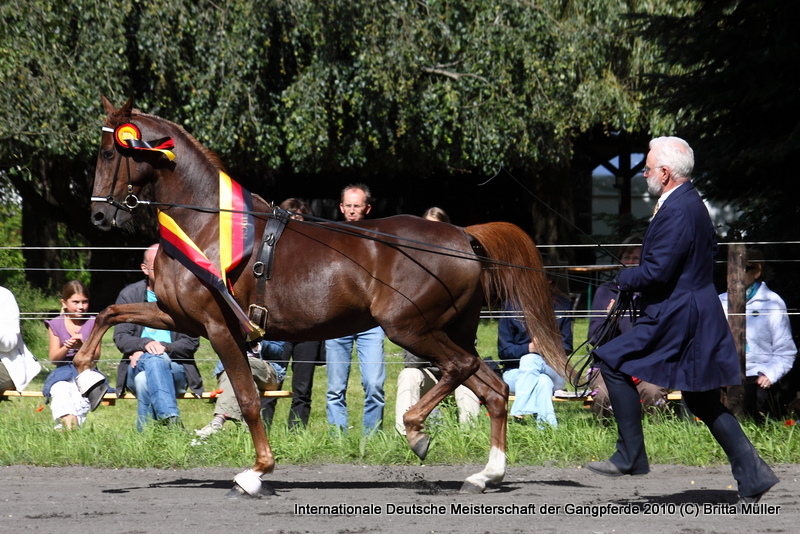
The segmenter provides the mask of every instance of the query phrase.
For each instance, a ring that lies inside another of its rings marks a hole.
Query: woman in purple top
[[[43,391],[50,404],[54,420],[60,421],[55,429],[79,427],[84,421],[90,409],[89,400],[81,395],[75,380],[77,373],[72,361],[85,340],[89,335],[95,323],[94,317],[87,317],[89,304],[88,291],[84,284],[78,281],[70,281],[63,287],[61,300],[62,314],[51,320],[45,321],[49,334],[49,359],[57,366],[46,378]],[[95,358],[99,357],[100,349],[99,345]]]

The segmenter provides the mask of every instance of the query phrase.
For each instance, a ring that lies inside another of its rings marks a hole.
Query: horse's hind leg
[[[439,381],[413,406],[406,411],[403,417],[403,421],[406,432],[406,438],[410,448],[421,460],[425,460],[430,444],[430,436],[424,432],[424,422],[433,409],[448,395],[454,391],[457,385],[446,372]]]
[[[209,337],[213,348],[221,357],[223,364],[240,406],[243,418],[249,429],[256,453],[256,459],[252,468],[238,474],[234,479],[235,485],[228,496],[235,496],[245,493],[251,496],[259,496],[261,492],[261,475],[273,472],[275,461],[260,415],[260,400],[254,382],[251,370],[244,351],[244,342],[239,343],[230,334],[229,330],[225,329],[215,335],[210,332]]]
[[[477,356],[470,353],[449,340],[439,339],[438,351],[444,350],[457,353],[458,357],[449,360],[451,364],[447,364],[448,360],[438,362],[443,373],[442,377],[421,399],[404,414],[403,421],[406,431],[406,437],[411,449],[421,460],[425,460],[430,442],[430,438],[424,431],[424,422],[433,409],[474,371],[474,367],[460,367],[452,362],[458,361],[463,362],[468,362],[477,366],[479,360]]]
[[[504,478],[506,466],[506,443],[508,386],[482,360],[479,369],[465,381],[464,385],[470,388],[477,396],[483,400],[491,418],[491,446],[489,460],[484,470],[467,478],[461,489],[461,493],[481,493],[485,488],[487,484],[499,484]]]

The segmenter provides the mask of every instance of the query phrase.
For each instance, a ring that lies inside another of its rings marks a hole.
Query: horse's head
[[[140,202],[139,198],[142,188],[153,181],[161,170],[172,168],[172,141],[165,129],[155,117],[141,113],[133,107],[133,97],[118,110],[103,96],[103,104],[108,115],[103,126],[102,140],[97,160],[92,197],[92,222],[101,229],[107,230],[113,227],[131,228],[132,224],[132,211]]]

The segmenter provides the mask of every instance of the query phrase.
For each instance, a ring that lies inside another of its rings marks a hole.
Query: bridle
[[[138,128],[132,123],[124,123],[114,128],[103,126],[101,131],[111,133],[114,137],[114,144],[119,155],[116,164],[109,192],[105,197],[99,196],[90,197],[90,202],[105,202],[116,208],[131,213],[138,205],[150,205],[158,203],[139,199],[133,192],[130,163],[131,150],[139,150],[156,151],[166,155],[171,162],[174,158],[174,153],[170,150],[175,147],[172,138],[168,137],[161,138],[154,141],[146,142],[141,140],[141,134]],[[113,195],[118,181],[120,167],[123,159],[125,160],[128,179],[126,196],[122,202],[115,200]]]

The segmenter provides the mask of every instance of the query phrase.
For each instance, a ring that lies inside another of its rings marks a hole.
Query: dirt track
[[[477,533],[558,532],[581,533],[640,532],[648,533],[797,532],[800,521],[800,464],[775,466],[781,481],[765,498],[759,514],[735,515],[727,504],[736,501],[734,482],[727,467],[707,469],[658,464],[647,476],[612,479],[596,476],[580,468],[511,467],[502,486],[477,496],[457,493],[464,478],[481,469],[477,466],[367,466],[327,465],[313,466],[279,466],[267,480],[276,494],[261,499],[234,500],[225,498],[236,470],[215,468],[178,471],[126,469],[106,470],[80,467],[52,468],[17,466],[1,467],[0,533],[88,533],[111,532],[115,534],[224,532],[265,533]],[[312,510],[313,506],[352,507],[344,510]],[[355,506],[362,506],[362,514],[353,514]],[[471,506],[472,510],[457,510],[458,505]],[[602,506],[616,504],[617,510]]]

